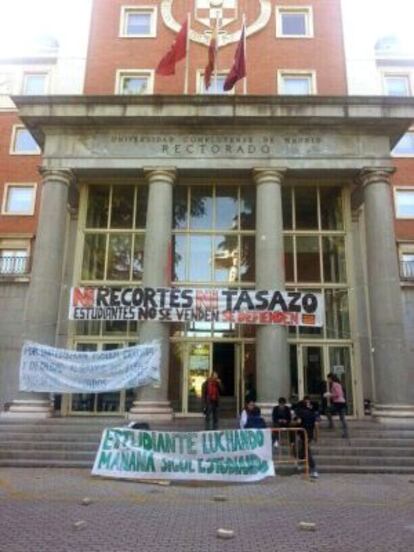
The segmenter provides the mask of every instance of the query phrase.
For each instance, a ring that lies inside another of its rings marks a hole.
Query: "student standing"
[[[217,372],[213,372],[211,376],[207,378],[202,387],[202,394],[204,403],[205,425],[205,430],[218,430],[218,418],[219,400],[222,388],[221,380],[218,377]]]
[[[347,439],[349,435],[346,419],[346,401],[343,388],[337,376],[331,372],[327,376],[329,391],[325,393],[326,397],[330,399],[332,406],[332,414],[338,414],[342,425],[342,437]]]

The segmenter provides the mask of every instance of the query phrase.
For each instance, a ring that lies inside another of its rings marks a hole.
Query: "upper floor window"
[[[278,74],[278,88],[279,94],[294,95],[308,95],[316,93],[315,78],[314,72],[302,72],[279,71]]]
[[[40,154],[40,149],[30,133],[24,126],[20,125],[15,125],[13,128],[11,145],[10,152],[11,154],[30,155],[36,155]]]
[[[6,184],[5,186],[3,200],[2,213],[8,215],[34,215],[36,189],[36,184]]]
[[[407,96],[411,95],[410,79],[408,74],[385,74],[384,77],[384,90],[386,95],[391,96]]]
[[[41,95],[47,92],[47,73],[26,73],[23,78],[23,84],[22,93],[26,95]]]
[[[136,95],[149,94],[153,93],[154,77],[154,71],[126,70],[119,70],[117,74],[116,93],[127,95]]]
[[[414,219],[414,189],[404,189],[400,188],[395,190],[395,209],[397,218],[407,218]]]
[[[156,31],[157,11],[156,7],[133,7],[123,6],[121,10],[120,37],[156,37]]]
[[[222,94],[230,94],[234,93],[234,88],[230,91],[224,91],[224,84],[228,73],[220,73],[216,75],[212,75],[210,87],[207,90],[205,87],[204,77],[204,73],[200,72],[198,74],[198,82],[197,89],[199,94],[209,95]]]
[[[312,8],[303,6],[293,7],[286,7],[278,6],[276,9],[276,36],[281,37],[300,38],[313,36],[313,23]]]
[[[392,152],[394,156],[414,156],[414,130],[405,134],[400,140],[395,147]]]

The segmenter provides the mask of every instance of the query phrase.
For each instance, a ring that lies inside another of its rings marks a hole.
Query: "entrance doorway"
[[[220,405],[220,415],[224,417],[232,417],[236,414],[237,406],[236,379],[236,345],[233,343],[213,343],[213,371],[217,372],[218,376],[222,383],[222,389]]]
[[[318,402],[322,410],[326,404],[323,394],[326,389],[326,380],[328,372],[334,373],[339,379],[344,389],[347,403],[347,411],[348,415],[354,415],[353,384],[351,358],[351,348],[346,345],[320,345],[310,344],[290,345],[290,357],[292,392],[292,398],[297,399],[301,398],[306,395],[309,395],[312,401]]]
[[[173,368],[170,392],[173,405],[176,411],[180,411],[184,414],[202,415],[203,406],[202,387],[207,377],[216,371],[222,383],[222,392],[220,402],[220,417],[235,417],[240,408],[242,399],[241,370],[241,356],[240,352],[242,345],[238,343],[208,342],[201,342],[175,343],[172,347],[172,362]],[[179,380],[176,368],[181,365],[182,369],[181,393],[178,388]],[[178,398],[179,394],[183,399],[174,401],[174,395]]]

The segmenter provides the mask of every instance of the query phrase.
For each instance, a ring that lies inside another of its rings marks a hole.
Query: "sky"
[[[90,0],[0,0],[0,56],[17,55],[21,52],[27,52],[27,47],[32,41],[34,37],[41,35],[52,35],[59,41],[73,46],[73,51],[77,53],[79,37],[80,21],[87,21],[90,8]]]
[[[68,43],[72,42],[76,51],[77,29],[80,21],[86,19],[89,10],[90,0],[0,0],[0,56],[17,54],[30,41],[30,37],[43,34],[51,34]],[[363,18],[366,22],[366,29],[372,30],[380,36],[385,34],[396,33],[403,37],[414,45],[414,0],[343,0],[346,9],[356,18]],[[319,0],[324,3],[332,0]]]

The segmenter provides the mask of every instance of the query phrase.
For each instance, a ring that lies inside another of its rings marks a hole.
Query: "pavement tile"
[[[406,476],[390,475],[325,475],[316,483],[310,484],[299,476],[279,477],[256,484],[237,485],[196,483],[176,484],[161,488],[151,484],[91,477],[87,470],[1,468],[0,473],[0,552],[168,552],[242,552],[247,551],[276,552],[407,552],[414,549],[414,489]],[[217,538],[217,528],[234,529],[235,537],[229,541]],[[316,523],[315,532],[299,530],[299,522]],[[85,495],[92,500],[87,509],[81,503]],[[73,527],[77,521],[85,521],[81,530]],[[226,501],[214,501],[218,495],[227,497]]]

